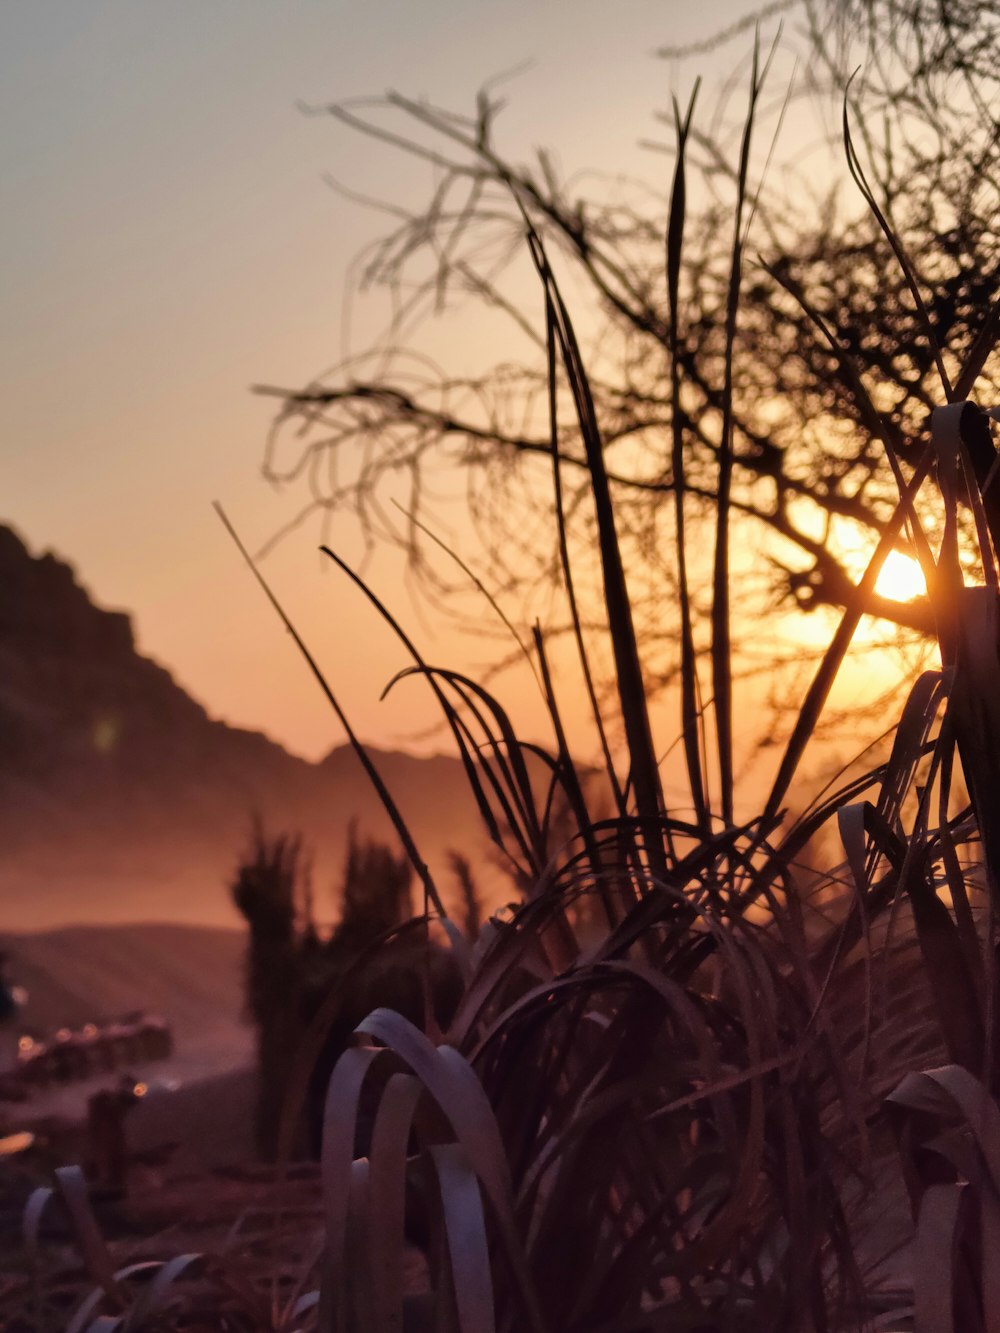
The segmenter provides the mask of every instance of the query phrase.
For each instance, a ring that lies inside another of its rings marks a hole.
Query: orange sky
[[[140,648],[162,661],[215,716],[263,730],[304,755],[318,757],[343,737],[210,509],[218,497],[251,547],[260,544],[301,505],[302,493],[276,494],[258,477],[270,404],[248,393],[250,383],[298,384],[342,357],[341,301],[347,265],[380,223],[323,186],[324,171],[361,190],[426,198],[428,177],[323,118],[303,117],[294,105],[397,89],[465,110],[484,79],[529,57],[536,63],[511,84],[500,140],[515,157],[551,143],[567,171],[584,166],[669,176],[669,160],[640,151],[641,137],[664,137],[652,114],[690,86],[696,66],[675,69],[650,54],[656,46],[704,37],[748,10],[736,0],[692,9],[662,0],[575,0],[572,23],[558,0],[483,5],[457,0],[383,4],[176,0],[49,0],[2,7],[0,29],[9,75],[0,94],[5,214],[1,491],[0,519],[12,523],[36,550],[50,546],[71,560],[99,603],[133,611]],[[381,705],[378,692],[405,659],[354,590],[320,563],[317,527],[306,527],[268,559],[264,570],[319,657],[363,737],[380,744],[404,744],[430,720],[421,686],[409,683]],[[435,660],[465,667],[485,661],[492,647],[459,642],[432,617],[422,625],[401,585],[399,557],[383,552],[368,571]],[[355,302],[351,347],[362,349],[380,327],[383,308]],[[542,713],[514,679],[507,686],[527,735],[539,728]],[[348,559],[361,555],[357,532],[346,518],[331,537]],[[723,58],[727,73],[749,39]]]

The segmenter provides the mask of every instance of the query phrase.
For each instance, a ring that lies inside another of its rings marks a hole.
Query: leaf
[[[434,1145],[430,1151],[439,1182],[450,1263],[452,1288],[460,1333],[495,1333],[493,1287],[485,1220],[478,1178],[461,1147],[456,1144]]]
[[[350,1206],[352,1169],[359,1104],[364,1081],[380,1052],[372,1048],[350,1048],[342,1054],[331,1075],[324,1109],[321,1160],[326,1236],[325,1262],[322,1273],[318,1326],[322,1333],[340,1333],[345,1327],[347,1292],[347,1231]]]

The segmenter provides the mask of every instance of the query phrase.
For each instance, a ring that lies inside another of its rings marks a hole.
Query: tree
[[[254,820],[251,845],[238,866],[230,888],[234,903],[249,925],[246,965],[246,1011],[256,1030],[257,1092],[255,1106],[254,1133],[256,1151],[265,1160],[274,1160],[277,1153],[279,1125],[300,1032],[297,1006],[302,984],[300,960],[304,938],[313,939],[315,934],[307,894],[302,893],[304,878],[301,839],[287,835],[268,838],[259,820]]]
[[[296,1073],[312,1039],[314,1064],[308,1075],[306,1146],[318,1152],[327,1082],[334,1063],[348,1044],[355,1026],[375,1008],[390,1006],[416,1024],[450,1022],[461,989],[454,959],[411,920],[411,868],[406,856],[377,841],[360,837],[352,822],[338,899],[341,910],[336,928],[324,937],[315,920],[309,870],[300,837],[285,833],[270,837],[255,819],[250,847],[242,856],[230,885],[233,901],[249,925],[246,967],[246,1010],[256,1030],[258,1079],[255,1112],[255,1146],[262,1160],[275,1160],[279,1152],[282,1117],[296,1090]]]
[[[562,565],[553,508],[544,326],[522,277],[526,217],[542,236],[592,344],[587,366],[649,680],[669,682],[680,666],[678,624],[660,610],[690,586],[691,652],[709,652],[711,561],[683,555],[686,536],[706,522],[728,532],[730,515],[754,556],[744,573],[742,611],[847,606],[898,495],[886,452],[910,476],[944,377],[956,398],[995,389],[1000,279],[1000,123],[996,118],[1000,21],[986,0],[790,0],[778,5],[804,50],[808,76],[794,95],[849,127],[846,155],[860,193],[841,170],[822,193],[793,172],[770,172],[758,197],[752,146],[767,142],[757,80],[741,144],[675,106],[673,114],[674,193],[640,182],[589,195],[561,179],[548,153],[522,166],[505,158],[495,128],[501,104],[487,89],[470,117],[394,94],[379,103],[325,108],[342,125],[429,164],[436,178],[432,196],[422,208],[368,200],[392,218],[390,228],[363,256],[360,285],[388,288],[397,312],[381,346],[297,391],[283,391],[264,465],[272,478],[303,478],[311,494],[303,514],[351,508],[367,537],[401,543],[432,597],[452,591],[422,528],[428,483],[438,469],[462,469],[471,513],[488,551],[493,590],[508,593],[557,584]],[[431,311],[469,321],[484,313],[509,329],[503,359],[455,377],[419,354],[419,324]],[[569,537],[583,553],[595,546],[587,461],[580,432],[565,411],[558,432],[558,478]],[[870,593],[865,608],[918,639],[933,633],[933,617],[926,597],[904,602]],[[409,485],[404,515],[386,502],[401,476]],[[772,637],[766,653],[769,670],[781,645]],[[937,340],[923,337],[925,312]]]

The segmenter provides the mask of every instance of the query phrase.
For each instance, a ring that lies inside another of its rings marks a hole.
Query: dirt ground
[[[121,1189],[91,1183],[89,1200],[113,1270],[145,1262],[161,1263],[182,1255],[199,1255],[206,1308],[218,1308],[221,1291],[250,1316],[240,1327],[270,1328],[273,1306],[296,1301],[316,1289],[323,1234],[323,1212],[319,1166],[300,1162],[283,1172],[252,1162],[246,1109],[252,1082],[247,1071],[236,1071],[144,1099],[129,1116],[125,1175]],[[64,1328],[96,1285],[92,1264],[85,1263],[79,1231],[57,1191],[45,1207],[35,1245],[25,1235],[26,1205],[36,1188],[53,1185],[55,1167],[88,1160],[87,1131],[82,1121],[51,1117],[34,1120],[35,1141],[29,1149],[0,1160],[0,1327],[7,1333],[34,1333],[41,1327]],[[405,1258],[404,1288],[415,1300],[427,1287],[427,1271],[423,1255],[411,1248]]]

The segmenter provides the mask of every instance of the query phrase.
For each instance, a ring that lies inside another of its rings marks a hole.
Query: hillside
[[[225,887],[257,812],[270,831],[301,831],[313,859],[318,910],[332,918],[349,823],[356,818],[364,834],[390,838],[390,824],[350,748],[336,748],[319,764],[300,759],[259,733],[232,727],[211,717],[160,665],[136,652],[129,616],[97,607],[68,564],[50,553],[34,557],[12,529],[0,525],[0,839],[3,891],[0,901],[0,930],[36,930],[73,922],[156,921],[231,926],[238,924]],[[460,827],[465,851],[481,826],[457,759],[371,752],[447,893],[446,853]]]
[[[245,939],[241,931],[174,925],[143,924],[124,926],[76,926],[28,934],[0,933],[0,946],[7,955],[10,974],[29,994],[20,1016],[20,1026],[43,1034],[59,1027],[111,1021],[131,1011],[146,1010],[168,1020],[180,1050],[222,1044],[248,1048],[251,1034],[242,1019]]]
[[[196,926],[142,924],[122,926],[77,926],[29,934],[0,933],[9,974],[29,995],[18,1019],[17,1030],[46,1035],[62,1026],[79,1028],[86,1022],[105,1023],[140,1009],[166,1019],[173,1037],[173,1053],[166,1059],[129,1063],[128,1074],[149,1081],[151,1093],[129,1125],[132,1147],[152,1147],[177,1138],[181,1119],[192,1140],[183,1159],[188,1165],[229,1160],[249,1152],[249,1127],[252,1121],[254,1031],[243,1018],[244,933]],[[112,1084],[124,1070],[34,1089],[30,1103],[0,1106],[0,1124],[14,1125],[54,1114],[74,1120],[84,1116],[89,1095]],[[226,1088],[221,1102],[211,1089]]]

